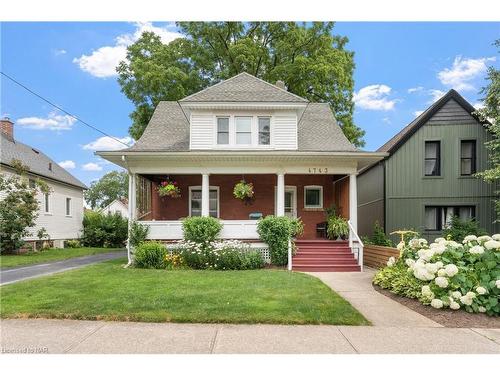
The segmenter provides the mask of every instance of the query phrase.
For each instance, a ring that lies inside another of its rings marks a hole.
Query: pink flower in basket
[[[181,191],[179,187],[177,185],[179,184],[175,181],[167,180],[161,182],[157,189],[160,196],[165,196],[175,198],[177,198],[181,196]]]

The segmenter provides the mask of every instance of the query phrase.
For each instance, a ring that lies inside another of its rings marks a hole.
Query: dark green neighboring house
[[[389,153],[384,160],[361,171],[358,177],[358,230],[361,235],[371,235],[375,220],[380,222],[387,234],[399,229],[414,229],[427,239],[433,239],[441,235],[443,229],[451,216],[456,215],[462,218],[474,218],[491,234],[499,232],[499,225],[494,223],[495,217],[493,195],[497,187],[473,176],[477,172],[486,169],[488,161],[488,154],[484,144],[490,137],[489,133],[474,114],[475,108],[454,90],[451,90],[376,151]]]

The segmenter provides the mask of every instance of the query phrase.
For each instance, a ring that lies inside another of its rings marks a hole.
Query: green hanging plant
[[[236,184],[235,185],[233,190],[233,194],[235,198],[240,199],[247,202],[252,199],[253,199],[254,195],[254,188],[252,183],[247,183],[246,181],[242,180]]]

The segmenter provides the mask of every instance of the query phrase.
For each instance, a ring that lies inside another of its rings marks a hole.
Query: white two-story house
[[[338,213],[349,219],[355,230],[357,221],[356,176],[358,170],[382,158],[386,154],[361,151],[355,148],[344,135],[327,103],[314,103],[287,91],[282,83],[271,84],[246,73],[242,73],[180,100],[160,102],[142,136],[132,147],[117,151],[100,151],[98,155],[127,169],[130,175],[129,216],[151,226],[150,239],[173,240],[182,238],[181,219],[188,216],[212,216],[220,219],[224,225],[221,236],[225,238],[257,241],[259,237],[256,230],[258,218],[267,215],[285,215],[301,218],[305,226],[303,239],[314,240],[319,236],[317,225],[325,220],[324,209],[335,204]],[[241,180],[254,185],[254,197],[249,203],[233,197],[234,186]],[[160,197],[157,191],[158,185],[167,180],[175,181],[180,190],[180,197]]]

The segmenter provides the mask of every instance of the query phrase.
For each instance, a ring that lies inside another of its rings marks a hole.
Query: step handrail
[[[289,238],[288,241],[288,271],[291,271],[292,269],[292,247],[291,238]]]
[[[363,271],[363,251],[364,245],[362,241],[353,226],[350,220],[348,220],[349,232],[349,246],[352,250],[354,241],[358,243],[357,247],[358,253],[358,265],[360,266],[360,270]]]

